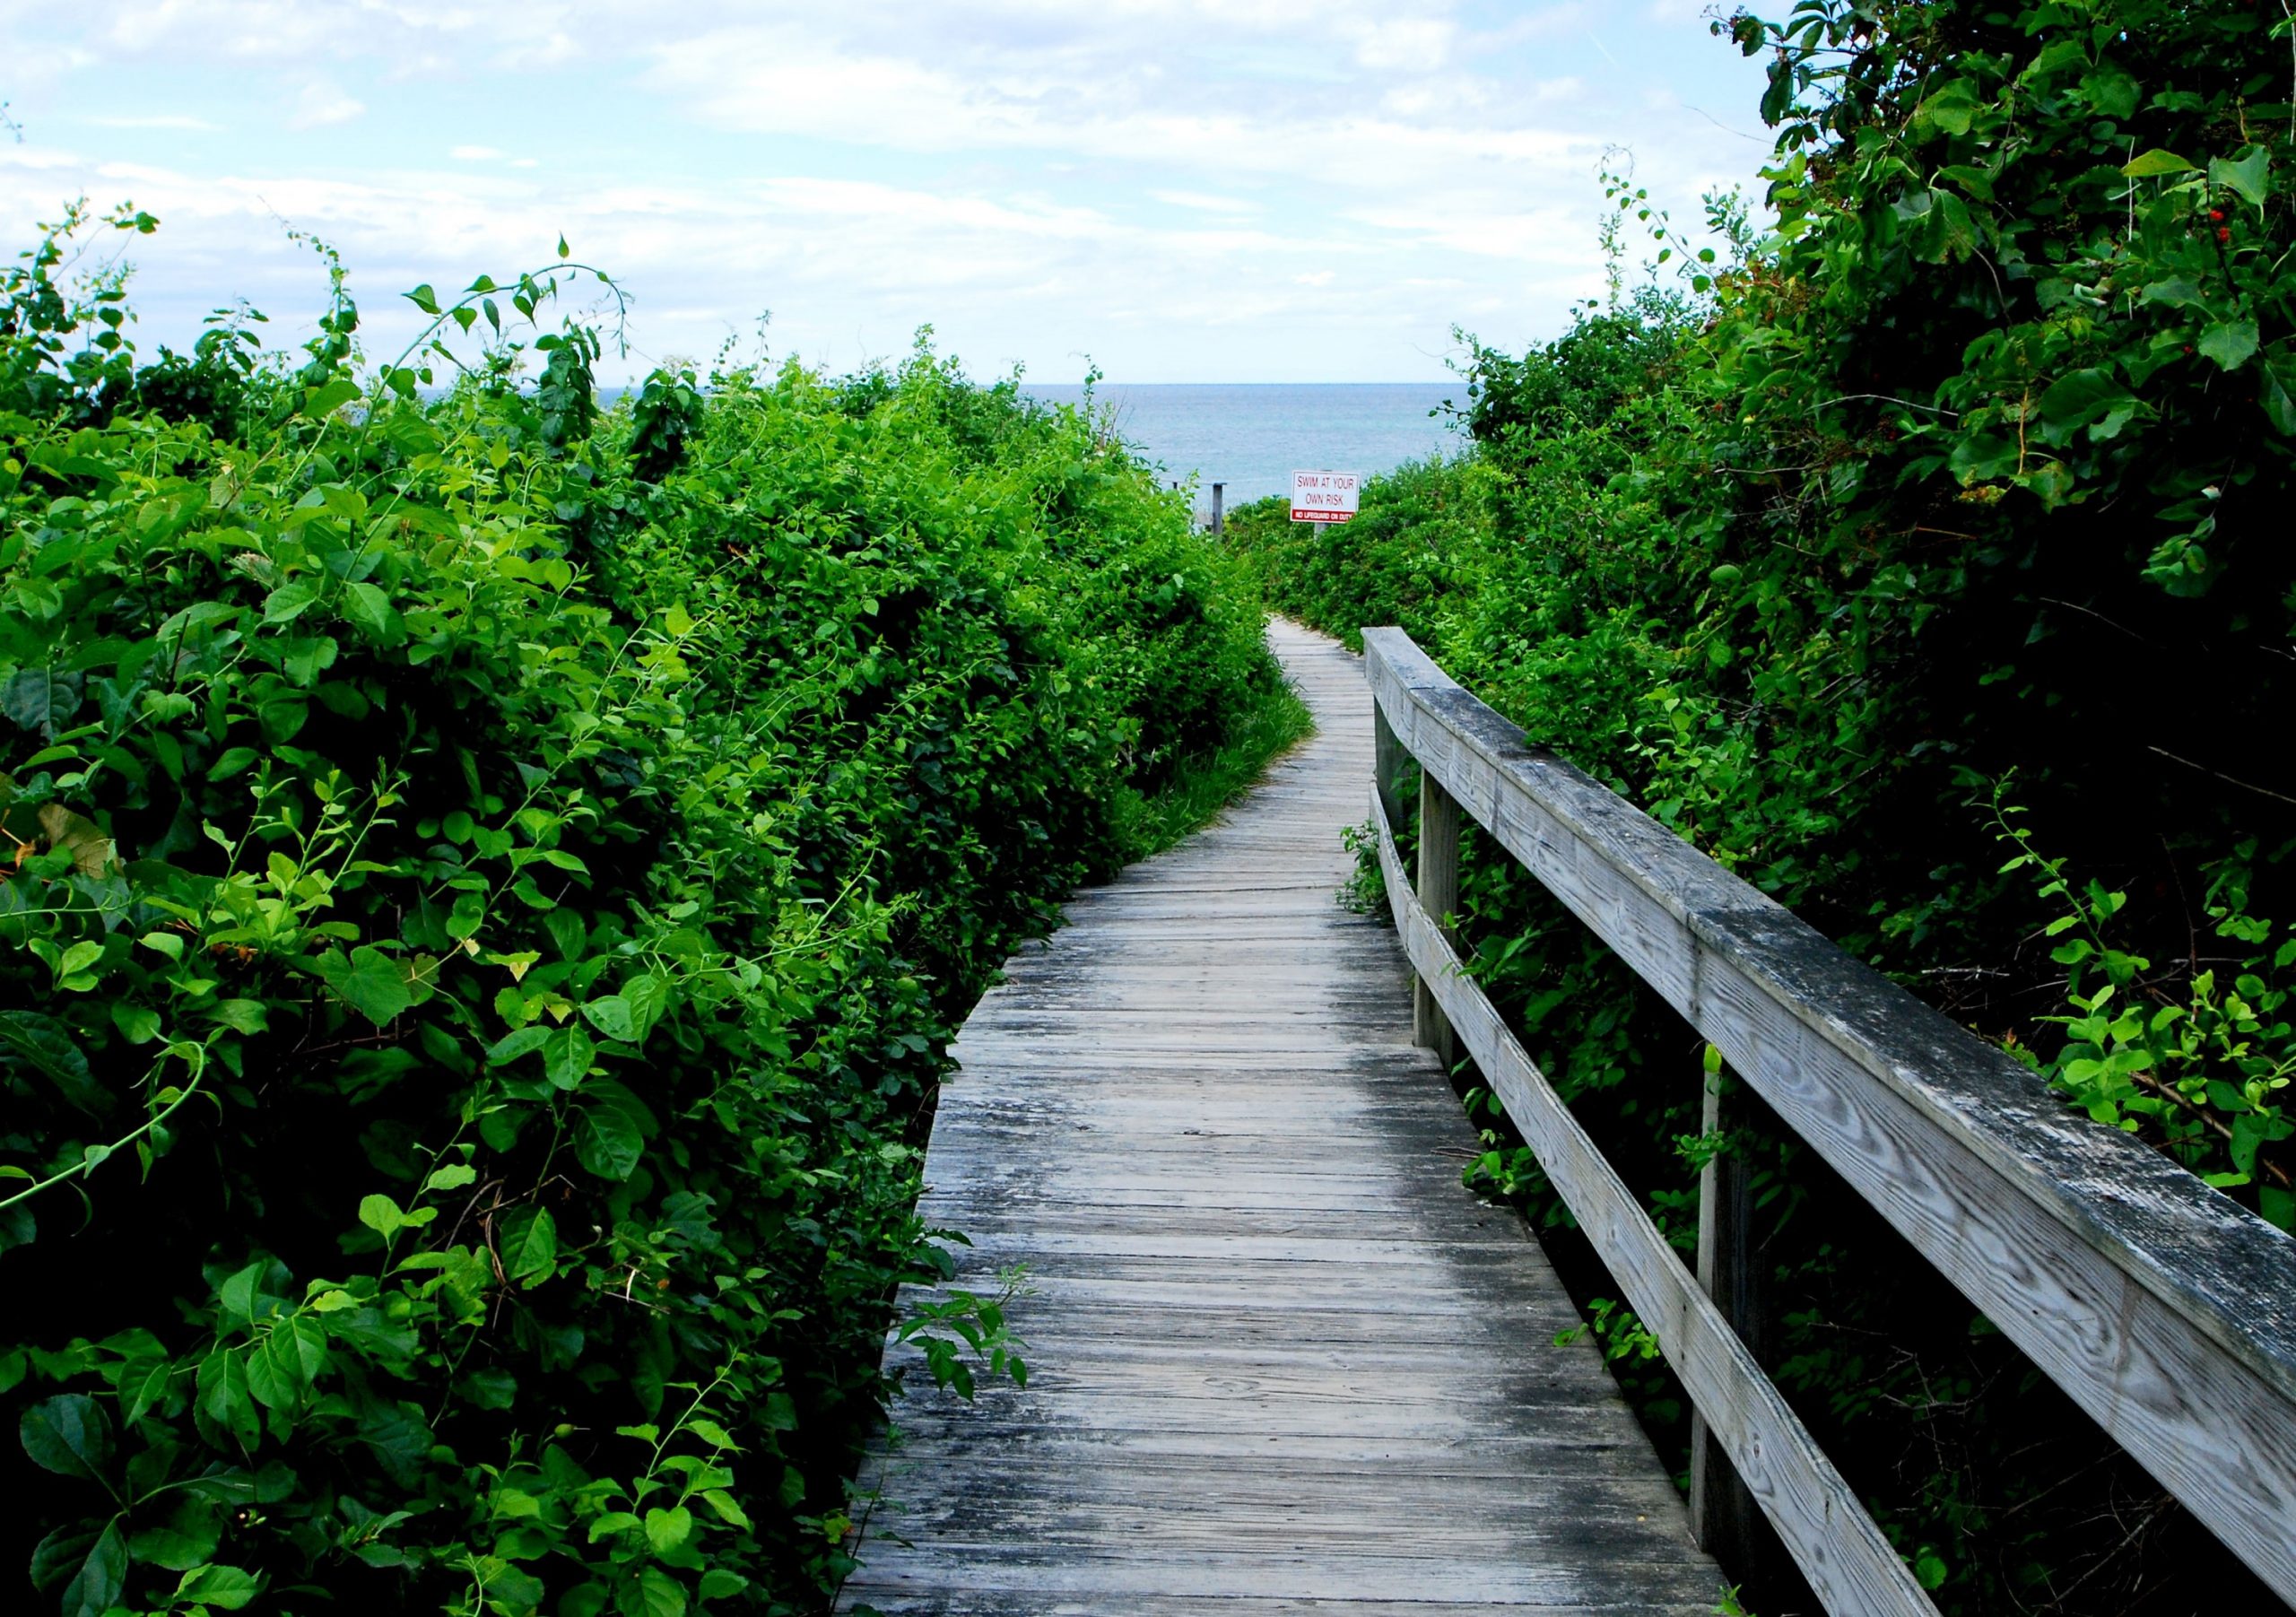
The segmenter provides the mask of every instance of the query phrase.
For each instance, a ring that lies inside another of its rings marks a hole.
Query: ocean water
[[[1208,513],[1213,482],[1222,482],[1228,507],[1271,495],[1289,493],[1294,470],[1353,471],[1368,476],[1439,453],[1457,453],[1465,441],[1432,412],[1447,399],[1465,400],[1463,382],[1391,384],[1100,385],[1093,393],[1096,403],[1112,408],[1118,432],[1174,482],[1198,477],[1197,507]],[[1027,393],[1050,403],[1079,404],[1084,394],[1081,387],[1026,384]]]

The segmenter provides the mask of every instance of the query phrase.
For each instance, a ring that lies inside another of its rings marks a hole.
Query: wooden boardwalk
[[[966,1024],[932,1135],[924,1216],[970,1236],[958,1285],[992,1291],[1005,1267],[1025,1264],[1030,1289],[1010,1309],[1031,1372],[1027,1388],[985,1384],[976,1405],[926,1391],[898,1406],[899,1440],[872,1473],[883,1491],[844,1609],[947,1617],[1440,1617],[1523,1608],[1568,1613],[1712,1613],[1721,1578],[1691,1541],[1683,1505],[1589,1343],[1553,1342],[1577,1317],[1542,1253],[1514,1214],[1477,1202],[1458,1181],[1475,1139],[1432,1056],[1413,1046],[1410,979],[1387,921],[1341,910],[1334,895],[1352,867],[1339,834],[1363,819],[1372,768],[1371,708],[1360,665],[1334,642],[1279,622],[1270,637],[1318,719],[1318,733],[1215,827],[1071,902],[1065,929],[1018,955]]]

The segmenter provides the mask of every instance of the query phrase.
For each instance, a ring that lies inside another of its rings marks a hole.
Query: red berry
[[[2211,222],[2221,222],[2223,218],[2223,214],[2221,209],[2215,209],[2212,208],[2209,212],[2208,216]]]
[[[2220,243],[2229,243],[2231,232],[2228,227],[2220,227],[2217,233]]]

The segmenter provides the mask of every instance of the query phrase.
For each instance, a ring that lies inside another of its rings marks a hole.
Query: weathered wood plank
[[[1700,1169],[1696,1282],[1760,1365],[1768,1359],[1772,1314],[1767,1268],[1757,1249],[1752,1177],[1741,1153],[1725,1149],[1710,1158]],[[1718,1446],[1711,1441],[1704,1416],[1692,1413],[1690,1506],[1692,1535],[1736,1578],[1766,1587],[1779,1546],[1761,1517],[1760,1507]],[[1704,1076],[1700,1134],[1713,1139],[1742,1126],[1750,1100],[1743,1089],[1731,1088],[1726,1105],[1725,1090],[1731,1082],[1719,1071]]]
[[[1303,1599],[1207,1596],[1170,1599],[1139,1595],[1110,1604],[1099,1591],[1084,1601],[1061,1595],[969,1590],[957,1594],[877,1594],[871,1598],[885,1617],[1469,1617],[1508,1608],[1483,1597],[1465,1604],[1422,1601],[1388,1602],[1317,1597]],[[1544,1604],[1535,1608],[1548,1617],[1711,1617],[1716,1606],[1711,1599],[1654,1605],[1639,1599],[1623,1604],[1557,1606]]]
[[[1707,1423],[1829,1612],[1934,1617],[1935,1607],[1871,1517],[1509,1030],[1478,986],[1465,975],[1453,944],[1405,883],[1392,833],[1374,796],[1374,814],[1390,900],[1407,955],[1440,1000],[1457,1034],[1644,1324],[1655,1336]]]
[[[1431,774],[1422,772],[1416,890],[1420,903],[1442,926],[1457,909],[1459,896],[1461,823],[1459,806]],[[1435,995],[1422,978],[1414,982],[1413,1041],[1434,1051],[1448,1069],[1457,1062],[1456,1042]]]
[[[896,1411],[900,1429],[872,1475],[883,1496],[846,1602],[895,1612],[991,1614],[1337,1612],[1361,1617],[1454,1617],[1473,1611],[1710,1613],[1721,1586],[1670,1483],[1588,1342],[1553,1340],[1577,1320],[1565,1292],[1516,1214],[1470,1196],[1458,1176],[1479,1145],[1433,1056],[1413,1046],[1410,971],[1385,923],[1335,906],[1353,863],[1339,843],[1372,769],[1371,707],[1359,665],[1331,643],[1281,624],[1271,634],[1318,718],[1318,732],[1222,824],[1071,905],[1064,930],[1018,954],[966,1024],[935,1121],[921,1215],[970,1239],[951,1249],[955,1285],[979,1291],[1024,1265],[1027,1288],[1007,1308],[1031,1369],[1028,1386],[983,1385],[973,1405],[925,1384]],[[917,1365],[915,1348],[894,1347],[888,1368]]]
[[[1762,1098],[1967,1297],[2283,1598],[2296,1604],[2296,1244],[2158,1153],[2062,1106],[2039,1078],[1863,965],[1773,901],[1730,874],[1463,691],[1397,630],[1365,632],[1373,689],[1403,747],[1709,1039]]]

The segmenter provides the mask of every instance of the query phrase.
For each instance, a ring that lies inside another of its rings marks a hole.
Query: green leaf
[[[650,1110],[633,1092],[619,1082],[605,1081],[590,1085],[574,1126],[577,1158],[588,1171],[616,1182],[628,1179],[643,1156],[645,1141],[659,1126]]]
[[[88,1059],[61,1021],[41,1013],[18,1010],[0,1011],[0,1048],[46,1074],[73,1105],[96,1117],[107,1115],[114,1105],[110,1093],[93,1081]]]
[[[2170,276],[2145,285],[2139,295],[2139,301],[2147,304],[2158,303],[2171,307],[2197,307],[2203,304],[2203,296],[2196,283],[2187,276]]]
[[[254,1321],[257,1309],[257,1285],[263,1274],[263,1265],[259,1263],[243,1268],[227,1278],[217,1290],[217,1300],[228,1319],[245,1324]]]
[[[1930,263],[1966,256],[1976,249],[1979,242],[1978,228],[1964,199],[1951,192],[1932,190],[1922,195],[1926,204],[1912,216],[1911,238],[1916,256]]]
[[[2211,184],[2231,190],[2253,205],[2262,209],[2269,193],[2268,179],[2269,154],[2266,147],[2258,145],[2250,148],[2246,155],[2239,160],[2212,159],[2208,171]]]
[[[2226,370],[2237,369],[2255,354],[2260,343],[2257,324],[2250,320],[2224,322],[2213,326],[2201,335],[2196,345],[2197,352]]]
[[[294,619],[321,599],[322,587],[318,580],[304,578],[292,580],[273,590],[265,598],[264,621],[267,623],[284,622]]]
[[[360,946],[346,958],[339,949],[308,963],[337,995],[378,1029],[385,1027],[413,1004],[414,995],[399,961],[370,946]]]
[[[683,1587],[672,1576],[659,1568],[648,1566],[641,1571],[639,1585],[643,1617],[683,1617],[687,1608],[687,1598]]]
[[[531,1026],[513,1031],[490,1048],[486,1058],[490,1065],[501,1065],[544,1047],[551,1039],[551,1030],[542,1026]]]
[[[692,1532],[693,1519],[691,1510],[683,1505],[667,1508],[656,1508],[648,1510],[644,1518],[645,1533],[649,1546],[657,1555],[674,1550],[685,1543]]]
[[[261,1591],[261,1579],[239,1568],[225,1565],[208,1565],[186,1573],[175,1594],[175,1601],[183,1604],[195,1603],[226,1610],[239,1610],[251,1603]]]
[[[629,1007],[632,1020],[631,1043],[641,1043],[669,1006],[673,988],[668,978],[649,974],[631,979],[623,985],[619,995]]]
[[[2196,166],[2180,156],[2161,149],[2155,148],[2140,154],[2121,167],[2120,173],[2128,178],[2148,178],[2196,171]]]
[[[2080,92],[2102,117],[2125,120],[2135,114],[2141,98],[2140,86],[2135,79],[2119,67],[2106,63],[2085,74],[2080,82]]]
[[[115,1518],[96,1539],[62,1596],[59,1607],[64,1617],[102,1617],[119,1603],[128,1566],[128,1552],[120,1520]]]
[[[2045,432],[2051,443],[2064,444],[2074,430],[2085,427],[2095,429],[2093,436],[2107,438],[2114,437],[2137,408],[2138,399],[2106,369],[2092,368],[2074,371],[2060,378],[2041,395],[2039,404]]]
[[[427,282],[403,295],[424,313],[434,317],[439,313],[439,308],[434,288]]]
[[[430,1174],[425,1183],[425,1189],[431,1191],[450,1190],[465,1187],[474,1182],[477,1178],[476,1169],[469,1165],[457,1163],[439,1168]]]
[[[123,1368],[117,1386],[124,1424],[131,1426],[151,1410],[158,1406],[166,1396],[173,1379],[174,1365],[165,1358],[132,1363]]]
[[[168,1522],[135,1534],[128,1544],[131,1559],[137,1563],[180,1572],[198,1567],[213,1556],[220,1540],[220,1525],[213,1508],[204,1501],[190,1500],[172,1513]]]
[[[361,1199],[358,1212],[359,1222],[387,1239],[406,1224],[404,1213],[391,1197],[381,1194],[370,1194]]]
[[[695,1417],[686,1421],[686,1430],[697,1437],[717,1447],[735,1450],[738,1447],[722,1426],[716,1421],[704,1417]]]
[[[748,1531],[752,1526],[752,1522],[740,1505],[730,1493],[721,1489],[705,1491],[702,1497],[718,1517],[730,1526]]]
[[[1919,104],[1911,121],[1917,138],[1934,131],[1954,136],[1967,134],[1972,125],[1979,103],[1974,85],[1964,78],[1950,82]]]
[[[103,945],[90,940],[82,940],[72,944],[62,954],[55,968],[55,975],[59,981],[68,984],[68,980],[82,974],[101,959],[104,952]]]
[[[2075,39],[2062,39],[2045,46],[2020,76],[2022,82],[2038,82],[2074,68],[2088,66],[2088,55],[2082,42]]]
[[[628,1002],[617,995],[588,1001],[581,1008],[583,1016],[605,1037],[622,1042],[633,1042],[638,1036],[632,1010]]]
[[[208,1009],[207,1015],[213,1020],[242,1034],[252,1035],[263,1031],[267,1024],[268,1007],[265,1002],[243,998],[233,998],[218,1002]]]
[[[242,745],[226,749],[209,768],[206,773],[209,781],[220,781],[242,772],[258,761],[260,755],[255,748]]]
[[[133,1046],[150,1043],[160,1032],[161,1020],[157,1013],[147,1006],[137,1005],[126,1001],[115,1001],[111,1008],[111,1018],[124,1038]]]
[[[100,1536],[98,1532],[84,1528],[76,1522],[51,1532],[33,1549],[29,1570],[31,1584],[45,1594],[73,1578]]]
[[[1957,164],[1943,167],[1937,172],[1936,178],[1957,186],[1973,198],[1988,202],[1993,199],[1996,176],[1987,170],[1970,165]]]
[[[102,1475],[112,1454],[112,1434],[109,1416],[92,1398],[80,1393],[55,1395],[26,1410],[20,1420],[20,1440],[26,1455],[42,1469],[65,1476],[91,1481]]]
[[[1975,484],[2013,471],[2020,459],[2019,447],[2014,439],[2000,434],[1978,432],[1966,433],[1956,440],[1947,464],[1964,484]]]
[[[713,1568],[704,1572],[700,1580],[699,1592],[700,1598],[707,1600],[736,1595],[748,1587],[750,1581],[741,1575],[721,1569]]]
[[[403,1486],[411,1489],[428,1461],[435,1439],[420,1406],[407,1400],[392,1403],[370,1402],[360,1422],[360,1439],[390,1475]]]
[[[261,1436],[261,1416],[249,1390],[244,1358],[240,1353],[219,1346],[202,1361],[197,1377],[196,1408],[213,1440],[233,1439],[244,1449],[252,1449]]]
[[[318,388],[307,391],[300,413],[315,420],[328,416],[344,405],[361,396],[361,389],[356,383],[346,378],[337,377]]]
[[[568,960],[578,959],[584,952],[587,940],[587,930],[579,917],[564,910],[554,910],[544,918],[544,925],[561,955]]]
[[[268,1333],[249,1353],[247,1362],[250,1395],[266,1408],[291,1414],[300,1408],[307,1383],[294,1331],[289,1326],[280,1325]]]
[[[509,1225],[503,1254],[504,1272],[510,1279],[533,1281],[546,1277],[554,1271],[557,1248],[554,1221],[547,1209],[537,1209],[522,1221],[515,1217]]]
[[[347,585],[343,600],[343,614],[375,643],[387,648],[399,645],[405,638],[404,621],[383,590],[373,584],[361,582]]]
[[[578,1024],[570,1024],[548,1034],[543,1051],[545,1074],[552,1085],[569,1091],[578,1087],[593,1065],[596,1055],[596,1043]]]
[[[79,673],[42,668],[22,668],[0,686],[0,712],[23,728],[38,732],[51,741],[59,730],[65,728],[83,700],[83,678]]]
[[[2284,436],[2296,437],[2296,401],[2277,372],[2269,366],[2264,369],[2264,383],[2259,395],[2259,403],[2274,429]]]

